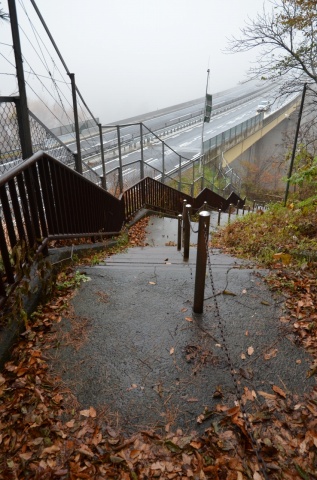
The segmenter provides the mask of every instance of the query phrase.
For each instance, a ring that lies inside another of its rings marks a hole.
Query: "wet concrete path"
[[[107,411],[117,416],[125,431],[131,432],[136,429],[168,424],[190,430],[202,428],[195,421],[203,412],[212,410],[219,401],[232,406],[236,393],[229,368],[234,368],[241,390],[254,391],[256,395],[255,403],[260,403],[264,400],[259,392],[274,393],[271,386],[276,385],[285,391],[303,393],[313,381],[306,378],[310,358],[294,344],[291,332],[280,321],[282,299],[273,297],[263,280],[265,271],[252,268],[247,263],[216,251],[211,256],[212,269],[221,320],[221,329],[215,318],[215,305],[207,272],[204,311],[201,316],[192,313],[194,290],[196,248],[191,246],[189,262],[185,262],[175,246],[166,246],[176,243],[177,220],[151,216],[148,228],[148,247],[130,249],[124,253],[107,258],[98,266],[84,268],[91,280],[81,286],[73,302],[76,322],[87,321],[87,337],[79,349],[62,343],[55,353],[55,368],[63,372],[64,380],[70,383],[83,407],[106,407]],[[61,324],[61,335],[71,328],[71,322],[65,318]],[[232,362],[230,366],[223,349],[223,334]],[[192,233],[192,244],[196,241]]]

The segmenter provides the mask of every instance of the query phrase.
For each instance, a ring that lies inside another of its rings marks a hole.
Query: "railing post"
[[[200,189],[204,190],[205,184],[205,157],[203,154],[202,169],[202,188]]]
[[[181,249],[182,230],[182,214],[179,214],[178,217],[178,227],[177,244],[177,250],[180,251]]]
[[[164,185],[165,183],[165,156],[164,147],[165,145],[163,141],[162,144],[162,174],[161,181]]]
[[[103,173],[101,177],[101,184],[103,189],[107,190],[106,179],[105,159],[104,156],[103,137],[102,130],[102,126],[99,122],[98,126],[99,130],[100,142],[100,148],[102,167],[102,171]]]
[[[190,217],[191,206],[190,204],[186,204],[185,209],[185,217],[183,221],[184,221],[184,255],[183,257],[186,262],[189,258],[190,235],[190,220],[189,215]]]
[[[221,214],[221,209],[219,209],[218,212],[218,226],[220,226]]]
[[[194,304],[193,309],[194,313],[200,314],[203,313],[204,294],[205,286],[206,271],[207,259],[207,248],[209,232],[210,218],[210,212],[204,211],[199,214],[198,241],[197,248],[196,271],[195,281]]]
[[[143,125],[144,124],[140,123],[140,142],[141,156],[140,173],[141,180],[145,179],[144,178],[144,157],[143,140],[143,128],[142,130]]]
[[[121,144],[120,131],[120,127],[121,126],[117,125],[117,136],[118,146],[119,164],[119,182],[120,194],[123,193],[123,174],[122,161]]]
[[[67,74],[69,75],[71,82],[71,86],[73,102],[74,117],[74,121],[76,138],[76,142],[77,152],[75,168],[78,173],[82,174],[82,166],[81,147],[78,116],[77,101],[76,91],[75,78],[75,74],[71,73]]]

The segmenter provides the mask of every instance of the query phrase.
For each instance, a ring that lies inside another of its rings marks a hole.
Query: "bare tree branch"
[[[263,7],[263,12],[257,15],[254,20],[249,19],[241,30],[241,36],[229,39],[227,53],[236,53],[249,51],[253,49],[258,49],[259,53],[256,63],[251,68],[248,73],[249,79],[260,79],[281,82],[280,95],[288,95],[302,90],[304,83],[317,85],[317,75],[316,71],[317,53],[317,0],[272,0],[270,12]]]

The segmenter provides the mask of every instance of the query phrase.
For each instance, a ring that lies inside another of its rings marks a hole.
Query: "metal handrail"
[[[226,199],[207,189],[195,198],[183,193],[152,178],[148,177],[136,183],[122,194],[119,199],[41,150],[0,177],[0,250],[2,261],[2,272],[0,272],[0,301],[7,296],[9,286],[14,286],[19,280],[17,273],[22,264],[30,263],[32,255],[46,250],[50,240],[55,239],[98,237],[118,234],[127,220],[139,210],[145,207],[177,216],[182,210],[184,201],[191,204],[194,212],[200,208],[204,201],[216,208],[226,209],[229,204],[243,201],[236,194],[232,194]]]

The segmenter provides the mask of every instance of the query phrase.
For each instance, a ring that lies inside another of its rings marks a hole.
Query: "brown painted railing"
[[[218,210],[226,211],[230,204],[238,205],[242,207],[245,203],[239,196],[233,193],[226,199],[206,188],[196,198],[178,191],[151,178],[147,177],[125,191],[122,197],[124,200],[125,215],[126,219],[132,217],[136,212],[142,208],[146,208],[176,215],[182,212],[184,199],[193,206],[193,211],[197,210],[206,202],[210,206]]]
[[[2,273],[0,277],[0,295],[3,299],[6,295],[8,286],[13,285],[19,280],[16,273],[20,266],[30,258],[30,252],[36,253],[45,248],[50,239],[107,235],[111,232],[119,232],[125,220],[123,202],[113,196],[61,163],[43,152],[38,152],[29,159],[2,176],[0,182],[1,219],[0,226],[0,247],[2,263]]]
[[[212,207],[226,210],[230,203],[236,204],[243,201],[233,193],[227,200],[206,188],[196,199],[148,177],[129,189],[118,199],[44,152],[38,152],[29,159],[0,177],[0,248],[2,264],[0,274],[0,304],[7,297],[9,285],[15,285],[19,280],[17,273],[23,264],[30,263],[32,256],[41,250],[45,251],[50,240],[57,239],[88,237],[99,237],[119,233],[124,223],[142,208],[146,208],[175,215],[182,211],[184,200],[192,204],[194,210],[199,209],[205,201]]]

